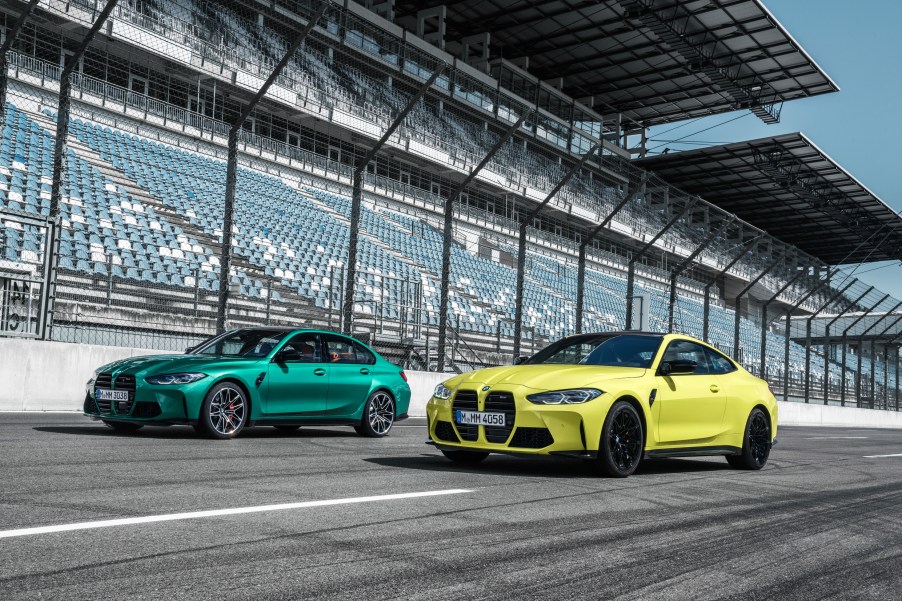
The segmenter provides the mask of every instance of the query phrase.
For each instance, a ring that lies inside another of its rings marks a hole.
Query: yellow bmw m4
[[[456,376],[438,385],[427,406],[429,440],[451,461],[477,463],[492,453],[570,456],[593,460],[599,473],[622,478],[634,472],[643,457],[724,455],[733,468],[756,470],[766,465],[777,432],[777,403],[766,382],[756,377],[716,349],[696,339],[681,335],[624,332],[575,335],[561,340],[513,366],[484,369]]]

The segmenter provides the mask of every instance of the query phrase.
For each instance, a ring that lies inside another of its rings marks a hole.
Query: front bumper
[[[505,411],[508,421],[504,428],[485,426],[469,426],[456,424],[454,412],[461,408],[458,391],[448,400],[433,398],[427,403],[427,419],[429,440],[440,449],[453,450],[467,450],[524,455],[562,455],[590,458],[597,454],[601,423],[610,403],[605,394],[586,403],[570,405],[537,405],[526,400],[525,395],[537,391],[518,387],[503,391],[464,391],[470,404],[465,406],[465,410],[494,411],[489,395],[509,395],[513,401],[512,409]]]
[[[186,392],[180,388],[138,385],[130,395],[129,401],[97,401],[93,389],[88,390],[84,399],[83,412],[85,416],[108,421],[119,421],[136,423],[184,424],[193,422],[188,413]]]

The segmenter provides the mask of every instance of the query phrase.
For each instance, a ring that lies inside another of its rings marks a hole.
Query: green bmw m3
[[[233,438],[248,426],[269,426],[289,430],[305,425],[352,425],[361,436],[385,437],[395,421],[406,418],[411,394],[404,371],[358,340],[332,332],[292,328],[264,327],[232,330],[206,340],[182,355],[175,354],[134,357],[101,366],[87,383],[83,414],[102,421],[117,431],[134,431],[145,425],[191,424],[200,434],[219,439]]]

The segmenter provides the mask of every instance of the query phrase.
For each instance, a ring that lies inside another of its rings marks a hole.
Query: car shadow
[[[40,426],[31,428],[36,431],[48,433],[123,438],[170,439],[204,439],[190,427],[184,426],[170,426],[164,427],[146,426],[135,432],[117,432],[103,425],[87,425],[83,426]],[[327,429],[304,427],[296,431],[282,431],[269,427],[262,426],[249,428],[241,432],[237,439],[307,439],[322,438],[359,437],[353,429]]]
[[[523,476],[552,478],[598,477],[589,461],[584,460],[542,456],[532,457],[520,457],[498,454],[491,455],[481,463],[470,465],[453,462],[437,454],[423,454],[403,457],[384,457],[366,458],[364,461],[385,467],[442,472],[484,474],[504,476]],[[643,460],[633,475],[654,474],[672,474],[726,471],[732,469],[725,460],[715,461],[700,459],[667,458]]]

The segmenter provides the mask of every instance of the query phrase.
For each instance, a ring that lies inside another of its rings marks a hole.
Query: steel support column
[[[60,206],[62,191],[67,174],[66,158],[68,146],[67,142],[71,100],[70,94],[71,88],[70,78],[84,53],[117,4],[117,0],[108,0],[74,53],[65,57],[65,63],[60,76],[56,131],[54,149],[49,218],[51,222],[50,235],[45,246],[44,259],[45,273],[49,273],[48,285],[42,289],[41,309],[43,313],[42,327],[39,336],[44,341],[49,338],[53,322],[56,280],[57,280],[59,246],[61,222],[60,215]]]
[[[741,313],[740,306],[741,298],[766,275],[781,261],[785,258],[785,253],[779,255],[763,270],[746,285],[735,297],[735,309],[733,356],[738,362],[739,350]]]
[[[761,333],[760,354],[762,361],[760,372],[763,379],[766,374],[764,360],[766,356],[767,337],[766,337],[768,321],[768,307],[772,303],[803,275],[808,273],[807,269],[798,271],[796,275],[788,281],[773,295],[762,305],[762,322]]]
[[[523,218],[519,225],[516,290],[515,305],[513,356],[517,358],[520,354],[522,335],[522,323],[525,268],[526,244],[527,228],[532,221],[551,200],[572,178],[601,147],[601,142],[597,142],[577,162],[572,165],[565,175],[544,199]]]
[[[786,334],[785,338],[784,359],[784,401],[788,401],[788,390],[789,386],[788,381],[791,334],[791,325],[792,313],[798,309],[805,301],[829,283],[831,279],[839,268],[834,268],[819,284],[810,290],[789,309],[786,313],[786,324],[785,328]],[[810,335],[810,327],[809,329],[809,337]],[[806,375],[807,373],[807,365],[806,367]]]
[[[7,30],[5,39],[0,49],[0,117],[5,117],[6,104],[8,84],[8,62],[7,58],[8,52],[18,37],[28,18],[33,12],[39,1],[40,0],[30,0],[13,25]]]
[[[843,330],[841,339],[842,353],[842,364],[841,362],[842,371],[840,391],[840,402],[843,407],[845,400],[846,378],[846,369],[847,349],[848,345],[847,338],[849,331],[874,310],[877,306],[891,296],[887,293],[883,298],[855,319]],[[862,335],[859,335],[859,360],[861,356],[861,347]],[[877,322],[876,322],[865,331],[869,331]],[[860,370],[860,360],[859,362],[859,372]]]
[[[824,372],[824,405],[828,404],[829,399],[828,388],[830,369],[830,329],[835,322],[849,311],[853,307],[859,303],[862,299],[875,288],[871,286],[851,303],[842,311],[835,316],[825,325],[824,336],[824,355],[825,359]]]
[[[356,285],[357,262],[363,179],[367,165],[373,160],[378,152],[387,142],[411,111],[433,85],[440,75],[447,70],[447,65],[442,64],[438,67],[429,78],[408,101],[402,111],[397,115],[381,137],[371,149],[356,163],[353,175],[353,181],[347,268],[345,272],[346,278],[342,303],[342,331],[350,335],[352,330],[354,300]]]
[[[709,336],[710,292],[711,287],[718,281],[743,258],[747,255],[750,250],[755,247],[753,243],[760,239],[763,234],[759,234],[739,245],[743,247],[742,252],[733,259],[713,277],[707,283],[704,288],[703,321],[703,340],[710,343]]]
[[[737,217],[731,216],[719,228],[712,230],[700,245],[685,259],[679,264],[671,270],[669,282],[668,332],[673,332],[674,314],[676,299],[676,282],[678,277],[699,256],[704,249],[708,247],[713,240],[730,226]]]
[[[576,333],[583,333],[583,322],[585,298],[584,290],[585,286],[586,252],[588,246],[601,230],[606,227],[623,208],[643,191],[648,174],[643,174],[642,178],[633,190],[629,191],[605,218],[588,233],[580,243],[579,252],[577,282],[576,319]]]
[[[813,313],[806,318],[806,340],[805,387],[805,403],[809,403],[810,397],[810,385],[811,377],[810,373],[811,361],[811,327],[813,319],[849,289],[858,280],[852,280],[833,295]]]
[[[650,240],[636,253],[631,258],[628,264],[626,299],[626,308],[625,329],[629,330],[633,329],[633,303],[635,276],[635,263],[654,247],[655,243],[681,219],[685,216],[688,211],[697,203],[699,197],[693,197],[686,204],[680,212],[673,216],[657,234]]]
[[[863,339],[866,335],[879,324],[886,319],[902,306],[902,300],[893,307],[893,308],[886,312],[883,316],[876,320],[862,332],[858,335],[859,349],[862,349]],[[841,404],[844,405],[845,397],[845,375],[846,345],[845,338],[848,331],[853,326],[849,326],[843,333],[843,378],[841,390]],[[880,338],[889,329],[885,329],[881,334],[874,338]],[[900,320],[896,319],[889,327],[891,327]],[[891,296],[887,294],[884,299]],[[885,379],[885,384],[889,381]],[[855,322],[856,324],[861,318]]]
[[[458,201],[460,194],[466,187],[479,173],[498,151],[512,138],[533,111],[527,109],[513,125],[508,128],[480,162],[469,174],[465,179],[454,187],[449,194],[444,209],[442,268],[440,287],[439,329],[438,340],[438,371],[444,371],[446,367],[446,352],[448,321],[448,308],[453,228],[454,205]]]
[[[220,271],[216,327],[217,333],[224,331],[227,319],[232,251],[232,233],[234,217],[234,207],[237,185],[238,135],[243,125],[254,109],[281,73],[291,58],[320,19],[330,4],[327,0],[322,3],[316,13],[298,33],[292,44],[248,104],[244,106],[237,119],[231,124],[228,136],[228,149],[223,221],[223,237],[220,255]]]

